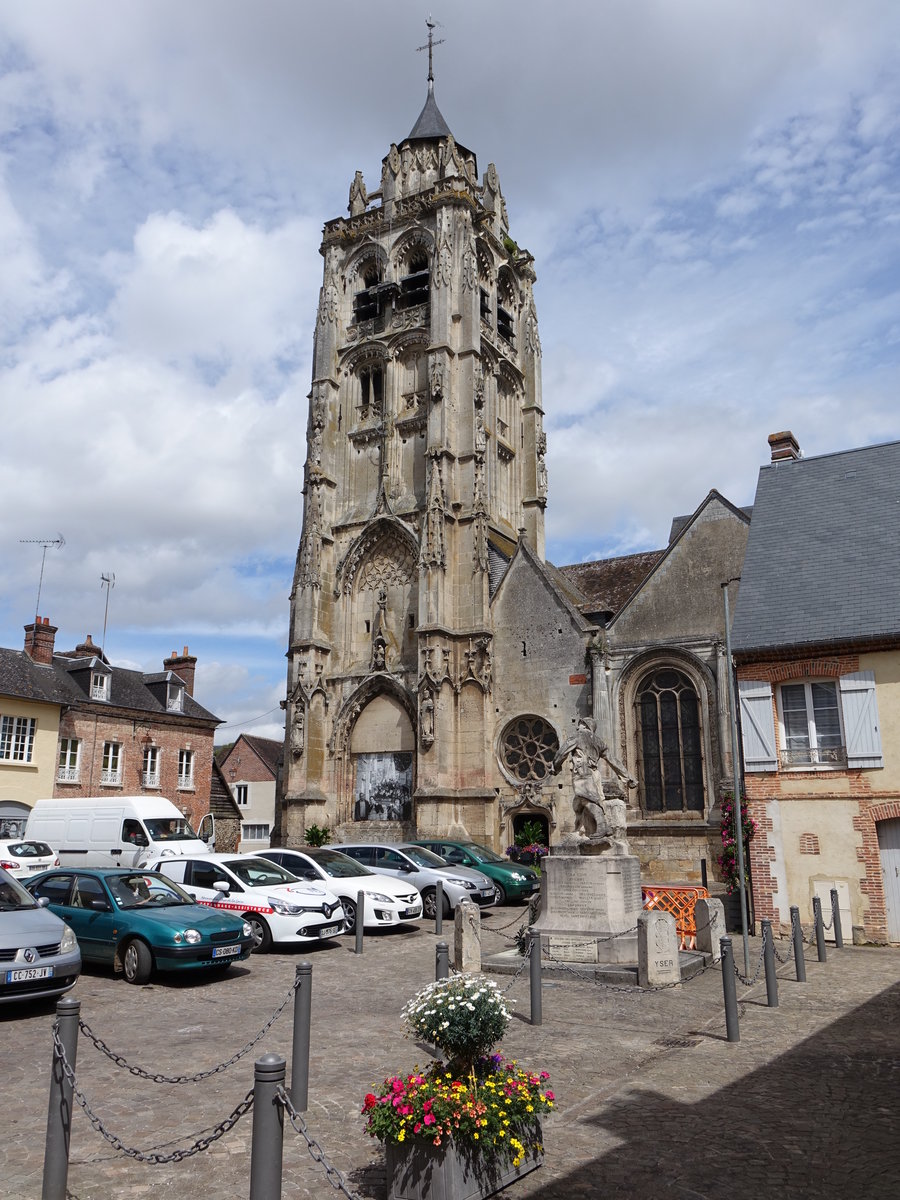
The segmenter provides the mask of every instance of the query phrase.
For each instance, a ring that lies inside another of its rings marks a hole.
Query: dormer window
[[[110,686],[110,676],[104,672],[94,671],[91,675],[91,699],[104,701],[109,699]]]
[[[184,704],[184,686],[179,682],[169,682],[167,689],[167,701],[166,705],[167,711],[174,712],[182,712]]]

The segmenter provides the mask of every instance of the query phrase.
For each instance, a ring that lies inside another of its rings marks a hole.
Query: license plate
[[[46,869],[46,866],[39,864],[35,865],[29,865],[28,868],[29,871],[41,871]]]
[[[421,908],[410,907],[401,911],[399,915],[402,919],[416,917],[421,915]]]
[[[341,932],[343,927],[341,924],[337,924],[321,927],[318,931],[319,937],[326,937],[335,935]]]
[[[6,983],[12,983],[49,978],[53,976],[53,967],[47,967],[19,969],[7,971],[6,976]]]
[[[215,947],[213,950],[213,958],[219,958],[228,957],[240,954],[240,945],[231,945],[227,946]]]

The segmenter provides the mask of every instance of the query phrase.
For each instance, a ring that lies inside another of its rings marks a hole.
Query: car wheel
[[[436,914],[436,888],[425,889],[422,894],[423,908],[423,917],[434,921]],[[443,916],[449,916],[451,911],[451,906],[445,891],[443,897]]]
[[[266,922],[256,914],[244,914],[244,919],[251,925],[253,946],[251,952],[266,952],[271,948],[272,942],[271,932]]]
[[[355,932],[357,906],[356,902],[344,896],[341,900],[346,922],[346,932]]]
[[[152,969],[152,956],[148,947],[141,941],[135,939],[129,942],[125,948],[122,961],[123,965],[123,971],[126,981],[131,984],[140,985],[145,984],[149,979]]]
[[[507,903],[507,894],[505,889],[501,883],[494,881],[495,897],[495,903],[498,905],[503,905]]]

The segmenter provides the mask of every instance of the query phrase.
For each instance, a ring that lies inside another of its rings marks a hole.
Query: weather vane
[[[434,22],[430,13],[426,21],[428,31],[428,39],[426,44],[417,48],[417,52],[427,50],[429,55],[428,80],[430,86],[433,86],[434,79],[433,68],[433,46],[442,44],[445,40],[444,37],[435,41],[433,37],[433,31],[439,23]]]

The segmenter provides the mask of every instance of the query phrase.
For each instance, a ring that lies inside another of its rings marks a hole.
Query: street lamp
[[[729,584],[740,581],[740,577],[734,577],[721,583],[724,600],[725,632],[727,665],[729,710],[731,729],[734,803],[734,832],[736,847],[745,974],[750,975],[743,835],[741,788],[741,776],[739,764],[739,749],[730,630],[730,618],[728,592]]]

